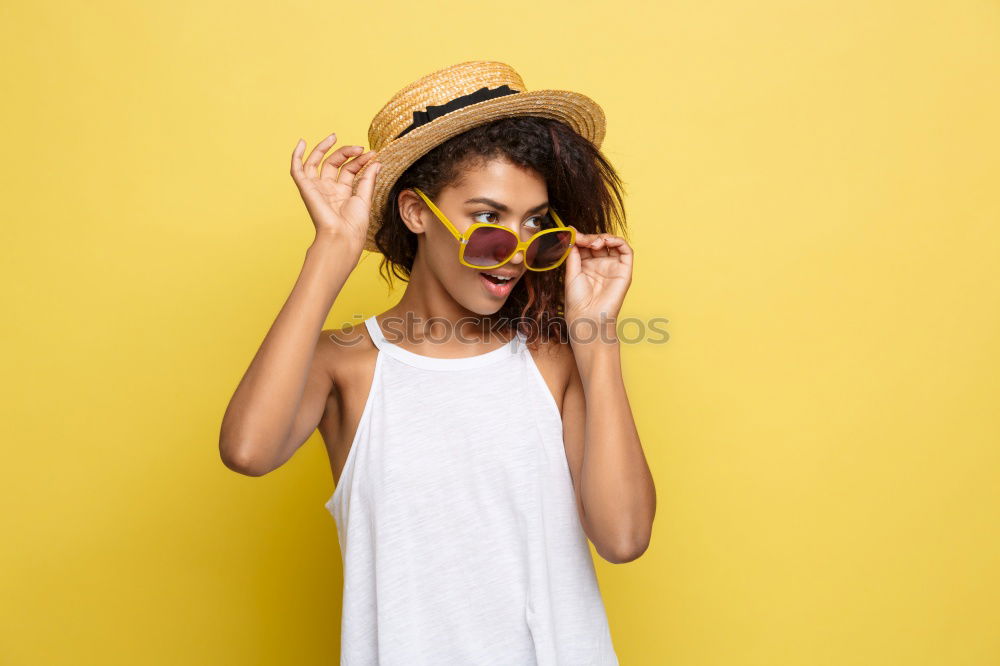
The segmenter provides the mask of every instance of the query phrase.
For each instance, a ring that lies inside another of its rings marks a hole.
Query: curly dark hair
[[[402,190],[418,187],[433,199],[449,184],[455,182],[467,167],[496,158],[505,158],[513,164],[536,171],[546,181],[550,205],[566,223],[587,234],[605,233],[626,236],[622,181],[610,163],[595,145],[562,121],[538,116],[518,116],[500,119],[472,128],[438,145],[411,165],[398,179],[389,193],[380,228],[376,231],[374,242],[383,256],[379,270],[391,289],[393,275],[408,282],[417,250],[417,238],[403,223],[398,206],[398,197]],[[561,267],[550,271],[527,271],[497,313],[482,317],[484,321],[503,322],[495,325],[510,332],[515,327],[526,334],[531,345],[542,337],[568,341],[568,333],[563,314],[563,271]]]

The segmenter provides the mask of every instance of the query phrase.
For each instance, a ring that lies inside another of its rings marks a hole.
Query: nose
[[[518,264],[522,263],[524,259],[523,255],[523,251],[518,251],[509,261],[508,263],[513,264]]]

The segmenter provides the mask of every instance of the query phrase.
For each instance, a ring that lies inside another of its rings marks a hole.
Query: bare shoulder
[[[545,339],[537,341],[537,349],[528,348],[540,373],[548,385],[561,412],[566,391],[576,371],[575,359],[570,343],[554,339]]]
[[[318,427],[328,453],[333,479],[338,480],[345,463],[365,402],[373,381],[373,368],[378,351],[367,334],[364,323],[335,329],[324,329],[321,334],[317,354],[319,361],[329,372],[333,387]]]
[[[342,391],[353,385],[358,372],[363,369],[374,348],[362,322],[358,324],[330,329],[324,329],[321,333],[317,349],[317,357],[329,373],[336,388]]]

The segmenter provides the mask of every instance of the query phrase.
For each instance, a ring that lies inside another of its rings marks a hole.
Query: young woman
[[[398,92],[374,119],[369,134],[372,151],[347,144],[326,155],[337,139],[332,133],[305,156],[302,140],[293,151],[291,173],[317,230],[298,280],[233,396],[223,421],[220,450],[227,467],[258,476],[281,466],[318,428],[329,454],[335,489],[326,506],[336,521],[344,567],[341,664],[618,664],[587,541],[609,562],[631,562],[648,547],[655,508],[654,487],[626,396],[614,323],[631,280],[632,249],[612,228],[623,219],[620,179],[598,149],[604,133],[604,114],[592,100],[572,91],[527,91],[514,70],[500,62],[469,62],[432,73]],[[383,254],[382,267],[408,283],[400,301],[390,309],[340,331],[321,330],[329,310],[365,249]]]

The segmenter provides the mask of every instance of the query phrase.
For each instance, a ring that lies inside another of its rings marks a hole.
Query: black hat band
[[[418,127],[429,123],[433,120],[448,113],[473,104],[500,97],[521,92],[512,89],[506,84],[493,89],[484,86],[472,93],[455,98],[442,105],[428,105],[425,111],[413,111],[413,123],[394,138],[398,138]]]

